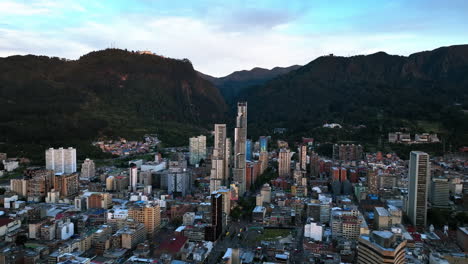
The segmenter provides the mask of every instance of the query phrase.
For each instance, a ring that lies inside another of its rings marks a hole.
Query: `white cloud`
[[[400,34],[381,34],[361,33],[360,35],[346,34],[294,35],[286,33],[283,26],[277,25],[271,29],[236,31],[225,31],[217,25],[206,21],[183,17],[164,17],[154,18],[139,16],[123,16],[106,24],[90,21],[77,27],[63,29],[59,31],[46,31],[42,33],[0,28],[0,56],[31,53],[70,58],[75,59],[88,52],[109,47],[113,44],[119,48],[134,50],[151,50],[156,53],[165,56],[177,58],[188,58],[193,62],[196,69],[202,72],[216,76],[222,76],[237,70],[259,67],[271,68],[277,66],[287,66],[295,64],[305,64],[319,56],[331,53],[344,56],[360,54],[366,54],[381,50],[391,53],[409,54],[421,49],[421,42],[416,35]],[[431,42],[427,42],[423,48],[436,48],[428,46]]]

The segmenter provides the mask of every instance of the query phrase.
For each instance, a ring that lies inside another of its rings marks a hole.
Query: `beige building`
[[[79,178],[77,173],[72,173],[74,174],[69,174],[55,175],[54,180],[54,188],[55,190],[60,192],[60,196],[63,198],[64,197],[71,197],[77,194],[78,194],[79,188]]]
[[[28,180],[26,179],[11,179],[10,181],[10,185],[11,191],[15,192],[17,194],[25,197],[27,196],[28,186]]]
[[[148,234],[152,234],[158,230],[161,222],[160,217],[160,205],[156,202],[148,202],[145,204],[135,204],[131,206],[128,211],[128,218],[132,219],[136,221],[144,224],[148,233]]]
[[[405,255],[406,241],[397,240],[395,235],[389,231],[373,231],[370,236],[360,236],[358,242],[358,257],[357,264],[401,264],[406,263]]]
[[[85,179],[90,179],[95,177],[95,165],[93,161],[88,158],[83,162],[81,169],[81,171],[80,178]]]
[[[140,223],[134,223],[136,224],[129,225],[117,231],[117,235],[121,235],[121,247],[123,248],[130,249],[134,248],[140,243],[144,242],[146,238],[147,233],[144,224]]]
[[[290,151],[291,150],[282,148],[279,153],[278,160],[278,172],[280,177],[288,177],[290,176],[291,166],[291,160]]]

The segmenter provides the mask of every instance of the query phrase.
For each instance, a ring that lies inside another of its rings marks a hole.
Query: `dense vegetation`
[[[27,145],[41,147],[41,154],[45,146],[61,144],[69,145],[73,142],[88,142],[101,136],[110,137],[140,138],[144,133],[158,133],[167,144],[171,145],[185,143],[180,140],[181,136],[193,135],[224,117],[226,106],[218,90],[209,82],[199,77],[189,60],[176,60],[153,55],[135,53],[117,49],[108,49],[103,51],[92,52],[75,61],[39,56],[13,56],[0,59],[0,142],[4,142],[0,147],[0,151],[4,149],[11,150],[11,146],[16,146],[17,151],[26,149],[31,154],[34,150]]]
[[[388,131],[398,131],[402,128],[407,128],[411,133],[422,132],[434,132],[439,133],[448,146],[456,147],[466,145],[468,140],[468,80],[468,45],[443,47],[432,51],[417,53],[406,57],[389,55],[382,52],[366,56],[343,57],[329,56],[321,57],[294,71],[276,78],[264,84],[246,89],[238,96],[237,100],[247,100],[249,104],[249,135],[271,134],[271,128],[282,127],[288,128],[288,134],[297,138],[301,136],[313,136],[330,142],[349,141],[367,142],[377,146],[379,139],[385,143]],[[318,128],[326,122],[335,122],[344,125],[343,131],[327,134],[331,131]],[[366,128],[356,128],[363,124]]]

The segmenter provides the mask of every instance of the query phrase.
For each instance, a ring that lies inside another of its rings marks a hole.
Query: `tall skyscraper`
[[[239,187],[239,196],[243,196],[246,190],[246,151],[247,129],[247,102],[238,102],[238,109],[236,121],[236,127],[234,133],[235,137],[234,142],[234,161],[233,176],[233,180]]]
[[[428,190],[428,185],[430,181],[430,163],[429,156],[427,153],[419,151],[413,151],[410,153],[409,172],[408,201],[407,213],[410,220],[417,229],[422,230],[426,227],[427,221],[427,212]]]
[[[195,165],[199,163],[202,159],[206,159],[206,136],[201,135],[199,136],[190,138],[189,146],[190,156],[190,163],[191,165]]]
[[[279,153],[278,162],[278,172],[280,177],[288,177],[290,176],[291,164],[290,150],[288,149],[282,148]]]
[[[214,145],[212,159],[212,166],[210,180],[210,191],[213,192],[215,191],[222,185],[226,182],[227,177],[226,173],[227,169],[225,165],[226,161],[226,124],[215,124],[215,132]]]
[[[205,240],[210,241],[216,241],[219,237],[222,232],[223,228],[223,198],[222,194],[218,193],[215,193],[211,194],[211,225],[207,226],[205,229]]]
[[[95,165],[93,161],[88,158],[83,162],[81,170],[80,178],[85,179],[90,179],[95,177]]]
[[[299,159],[300,165],[300,169],[304,171],[308,170],[307,169],[307,145],[303,144],[305,145],[300,145],[299,150],[299,155],[300,161]]]
[[[137,190],[138,176],[138,168],[136,164],[132,163],[130,165],[129,171],[131,191],[134,192]]]
[[[61,148],[58,149],[50,148],[45,152],[46,160],[46,169],[50,170],[54,170],[55,174],[69,174],[77,172],[76,165],[76,149],[71,147],[67,149]]]
[[[230,170],[232,162],[232,142],[231,138],[226,138],[225,149],[225,170],[224,185],[228,185],[230,178]]]

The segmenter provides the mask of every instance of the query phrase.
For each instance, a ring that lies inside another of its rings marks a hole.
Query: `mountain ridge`
[[[251,86],[262,84],[281,75],[300,68],[300,65],[293,65],[288,67],[276,67],[269,69],[259,67],[255,67],[249,70],[242,70],[236,71],[228,75],[221,77],[215,77],[199,72],[199,75],[203,78],[213,83],[220,91],[226,101],[232,103],[232,100],[243,90]]]

